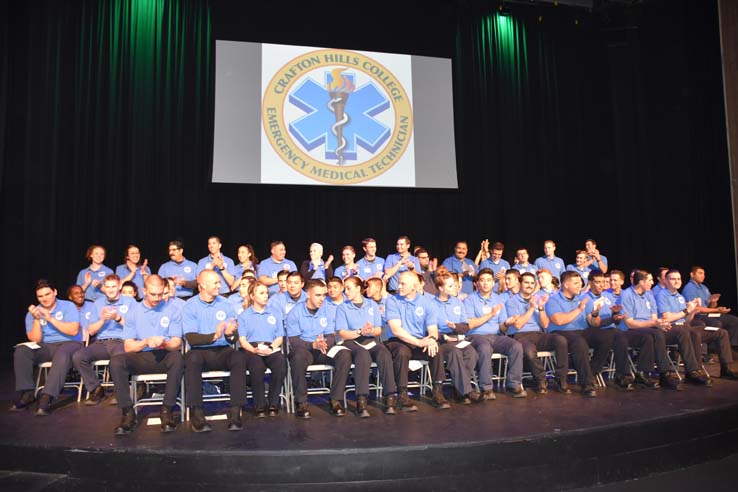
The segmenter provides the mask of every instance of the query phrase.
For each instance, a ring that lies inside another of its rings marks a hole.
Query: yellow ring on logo
[[[363,182],[377,177],[392,168],[406,151],[411,140],[413,128],[412,106],[405,89],[388,69],[378,62],[362,54],[348,50],[322,49],[303,54],[291,60],[280,68],[270,81],[264,95],[262,107],[262,122],[265,133],[276,154],[293,169],[311,179],[330,184],[351,184]],[[316,160],[306,153],[292,138],[284,121],[284,107],[288,94],[296,82],[302,80],[302,76],[292,76],[286,84],[281,78],[290,71],[288,68],[308,64],[311,71],[323,67],[334,67],[343,66],[360,71],[370,77],[384,88],[389,97],[394,113],[394,128],[386,144],[370,159],[350,166],[341,166]],[[377,69],[386,75],[385,80],[381,80],[364,68]],[[352,63],[325,59],[327,55],[351,58]]]

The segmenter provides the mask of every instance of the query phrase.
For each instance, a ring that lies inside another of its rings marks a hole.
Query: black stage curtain
[[[31,284],[39,277],[52,278],[63,292],[84,265],[83,251],[94,241],[108,246],[107,266],[120,264],[126,243],[136,242],[155,270],[166,258],[166,243],[175,238],[185,241],[185,254],[195,261],[206,254],[206,237],[220,234],[227,255],[234,257],[238,242],[254,243],[258,257],[266,257],[271,239],[285,240],[289,257],[299,263],[314,240],[338,257],[343,243],[358,247],[363,236],[377,237],[381,256],[392,252],[396,236],[406,234],[443,260],[457,239],[467,239],[474,255],[482,238],[505,241],[509,261],[518,246],[528,246],[532,259],[541,254],[543,239],[554,238],[560,255],[569,263],[586,238],[594,237],[613,268],[676,266],[686,275],[694,262],[707,268],[709,285],[735,308],[736,294],[716,2],[649,1],[633,7],[618,6],[592,11],[515,4],[505,20],[496,14],[497,2],[439,1],[375,2],[343,5],[341,20],[313,2],[284,1],[267,5],[231,0],[141,0],[79,1],[29,0],[0,6],[0,213],[5,280],[0,293],[3,348],[22,340],[25,306],[35,301]],[[454,58],[455,118],[460,187],[459,191],[218,185],[210,184],[213,122],[214,42],[216,38],[410,53]]]

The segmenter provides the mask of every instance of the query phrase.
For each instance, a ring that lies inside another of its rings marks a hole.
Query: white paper
[[[326,355],[331,358],[334,358],[337,353],[342,350],[350,350],[346,347],[341,345],[334,345],[327,353]]]
[[[265,357],[280,351],[282,347],[273,348],[265,344],[261,343],[259,343],[256,347],[260,350],[268,349],[272,351],[268,354],[264,355],[265,354],[258,354],[260,355],[264,357]]]
[[[29,348],[34,350],[42,348],[35,342],[24,342],[16,345],[16,347],[21,346],[25,346]]]
[[[364,344],[358,344],[358,345],[367,350],[370,350],[376,346],[376,342],[373,340],[368,343]]]
[[[722,315],[719,313],[708,313],[708,318],[718,318]]]
[[[707,326],[703,329],[706,331],[715,331],[719,330],[719,327]]]
[[[457,342],[456,348],[463,349],[471,344],[470,342],[466,340],[463,340],[458,343]]]
[[[418,360],[410,360],[409,365],[409,370],[412,371],[416,371],[422,368],[423,366],[422,362]]]

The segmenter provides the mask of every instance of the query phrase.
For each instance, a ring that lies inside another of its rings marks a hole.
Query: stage
[[[409,490],[479,490],[493,487],[511,490],[556,490],[582,488],[651,475],[725,457],[738,451],[738,382],[716,379],[711,390],[686,384],[684,391],[599,389],[596,399],[550,392],[542,397],[529,391],[528,399],[515,399],[498,392],[496,401],[466,406],[453,402],[451,410],[436,410],[427,398],[418,403],[419,412],[385,416],[382,407],[370,402],[371,419],[360,419],[350,412],[340,419],[329,414],[326,405],[311,405],[313,419],[302,421],[282,411],[276,418],[256,419],[248,407],[242,432],[227,432],[225,420],[213,420],[214,432],[196,435],[184,423],[172,434],[160,434],[158,425],[147,425],[143,418],[133,434],[123,438],[112,435],[121,413],[106,401],[94,408],[78,404],[70,397],[48,417],[34,417],[31,412],[9,413],[12,396],[12,370],[3,369],[0,408],[0,470],[42,473],[40,484],[59,475],[56,485],[33,490],[104,489],[123,490],[232,490],[250,488],[261,490],[384,490],[397,487]],[[158,416],[157,408],[143,409],[146,415]],[[32,474],[25,474],[26,483],[34,483]],[[719,373],[718,366],[707,366],[711,373]],[[6,475],[0,484],[13,484]]]

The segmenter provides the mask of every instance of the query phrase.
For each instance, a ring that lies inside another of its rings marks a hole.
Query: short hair
[[[589,273],[588,279],[600,278],[604,278],[607,276],[600,270],[594,270]]]
[[[422,253],[429,254],[427,250],[426,249],[422,247],[417,247],[414,252],[414,256],[418,257],[417,256]]]
[[[505,247],[503,243],[499,241],[493,243],[491,249],[494,250],[504,250],[504,246]]]
[[[174,241],[170,241],[168,245],[170,246],[174,246],[178,249],[185,249],[183,248],[183,244],[181,241],[177,240],[172,240]]]
[[[318,287],[321,287],[326,288],[326,285],[324,281],[320,279],[310,279],[306,284],[305,289],[306,291],[310,291]]]
[[[384,285],[384,283],[382,279],[377,277],[373,277],[366,279],[364,282],[364,290],[366,290],[370,284],[375,283],[375,284],[379,283],[378,287],[381,289]],[[352,278],[358,278],[356,277],[349,277],[349,279]]]
[[[545,268],[541,268],[537,270],[536,275],[536,276],[541,273],[546,273],[552,276],[553,278],[553,275],[551,271]]]
[[[331,276],[331,277],[327,279],[326,284],[333,283],[338,283],[342,285],[343,285],[343,280],[339,277],[335,276]]]
[[[639,269],[635,269],[633,272],[633,285],[637,284],[641,281],[647,279],[648,276],[652,274],[646,270]]]
[[[671,268],[666,271],[666,275],[668,278],[668,275],[675,273],[679,274],[681,278],[681,273],[678,269],[672,268]]]
[[[574,271],[565,271],[561,274],[560,283],[562,284],[571,279],[576,278],[580,278],[581,280],[581,277],[578,272]]]
[[[67,298],[69,298],[73,289],[78,288],[82,291],[82,287],[79,285],[74,284],[69,286],[66,292]]]
[[[95,249],[99,248],[103,250],[104,253],[106,253],[106,249],[104,246],[97,244],[91,244],[87,249],[85,255],[86,260],[91,261],[92,253]]]
[[[355,253],[355,248],[351,245],[345,245],[341,250],[342,252],[347,249],[354,253]]]
[[[279,245],[284,245],[284,242],[280,240],[275,240],[270,243],[270,250]]]
[[[588,256],[588,252],[585,250],[576,250],[575,256],[579,256],[581,254]]]
[[[124,282],[121,287],[121,291],[124,287],[130,287],[133,289],[134,293],[134,297],[138,298],[139,296],[138,286],[132,281],[128,281]]]
[[[218,243],[222,244],[221,238],[220,237],[215,235],[212,235],[207,238],[208,242],[210,239],[215,239],[219,242]]]
[[[495,276],[493,271],[489,268],[484,268],[480,269],[475,278],[475,280],[477,280],[483,275],[489,275],[493,277],[494,278]]]
[[[120,282],[121,279],[120,278],[118,275],[113,273],[114,274],[109,274],[104,277],[103,282],[109,281],[111,280],[115,280],[116,282]]]
[[[292,271],[294,272],[288,272],[286,276],[287,280],[288,280],[291,278],[298,277],[302,282],[303,280],[302,275],[298,272],[296,271]]]
[[[404,240],[408,245],[411,244],[411,241],[409,237],[405,235],[401,235],[403,236],[399,236],[397,240]]]
[[[361,242],[362,242],[362,247],[366,247],[368,243],[374,242],[376,245],[376,241],[375,239],[371,237],[366,237],[368,238],[364,238]]]
[[[543,245],[544,243],[544,247],[547,243],[550,243],[555,246],[556,244],[553,240],[547,239],[548,240],[544,240]]]
[[[40,279],[35,282],[35,287],[34,291],[37,292],[42,289],[47,288],[51,289],[52,290],[56,290],[56,288],[53,282],[47,279]]]
[[[520,280],[521,280],[525,277],[530,277],[534,282],[536,281],[536,277],[533,273],[529,272],[525,272],[521,274],[520,275]]]
[[[528,249],[524,247],[523,247],[516,249],[516,255],[522,251],[526,251],[524,252],[528,253]]]
[[[696,265],[691,267],[690,274],[693,274],[697,272],[697,270],[703,270],[704,272],[704,268],[698,265]]]
[[[277,279],[279,280],[280,277],[282,277],[286,278],[290,273],[295,273],[284,270],[282,270],[277,273]]]
[[[514,268],[512,268],[506,271],[504,276],[506,277],[509,275],[516,277],[516,279],[520,280],[521,274],[522,273],[518,270]]]
[[[659,277],[663,272],[668,272],[670,269],[670,267],[668,267],[662,266],[658,268],[658,273]]]
[[[587,242],[591,242],[593,245],[597,245],[597,242],[593,239],[591,238],[589,238],[585,240],[585,245]]]
[[[460,241],[456,241],[455,245],[454,243],[454,248],[458,246],[459,244],[463,244],[467,246],[468,249],[468,245],[467,241],[463,240],[458,240]]]
[[[625,273],[619,270],[615,269],[609,271],[610,276],[615,275],[619,276],[624,283],[625,280]]]

